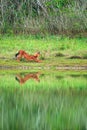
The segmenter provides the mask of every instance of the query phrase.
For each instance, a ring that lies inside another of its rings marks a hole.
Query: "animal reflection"
[[[26,74],[22,76],[21,74],[16,75],[15,79],[21,84],[24,84],[27,80],[32,79],[37,80],[35,81],[40,82],[39,75],[40,77],[40,73],[28,73],[30,74]]]

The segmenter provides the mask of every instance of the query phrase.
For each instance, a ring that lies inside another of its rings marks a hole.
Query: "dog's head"
[[[40,52],[36,52],[39,54],[40,56]]]
[[[38,52],[34,54],[35,57],[39,57],[40,56],[40,52]]]

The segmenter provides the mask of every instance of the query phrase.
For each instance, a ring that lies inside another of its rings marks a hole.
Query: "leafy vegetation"
[[[72,35],[70,34],[76,35],[77,33],[81,36],[82,35],[86,36],[87,35],[86,31],[87,29],[87,1],[85,0],[45,0],[13,0],[1,0],[0,6],[1,8],[0,19],[1,17],[0,28],[0,32],[3,33],[8,33],[12,34],[14,33],[33,34],[41,34],[46,35],[47,33],[56,34],[65,34]]]

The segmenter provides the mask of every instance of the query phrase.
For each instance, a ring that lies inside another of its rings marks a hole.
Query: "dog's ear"
[[[37,52],[33,55],[36,56],[40,55],[40,52]]]
[[[40,54],[40,52],[37,53]]]

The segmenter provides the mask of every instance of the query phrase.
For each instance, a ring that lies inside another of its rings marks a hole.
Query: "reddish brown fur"
[[[37,58],[40,56],[40,52],[38,52],[33,55],[31,55],[27,53],[23,50],[21,50],[15,55],[18,61],[21,61],[19,60],[23,58],[26,59],[28,61],[42,62]]]
[[[32,79],[34,79],[39,82],[40,80],[39,79],[39,75],[41,74],[37,73],[32,73],[34,74],[30,73],[32,74],[28,74],[23,77],[19,74],[19,75],[16,76],[16,80],[18,80],[20,84],[24,84],[27,80]]]

